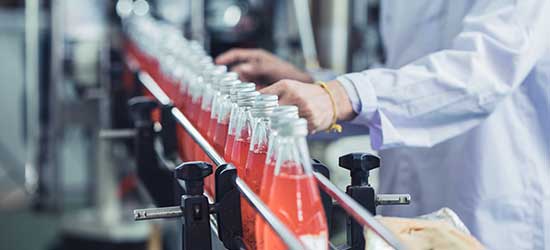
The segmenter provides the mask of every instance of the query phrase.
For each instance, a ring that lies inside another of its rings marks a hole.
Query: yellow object
[[[332,122],[328,129],[327,128],[327,132],[332,132],[332,131],[336,132],[341,133],[343,129],[341,125],[336,123],[337,121],[337,106],[332,92],[325,83],[321,81],[317,81],[316,83],[320,86],[326,91],[330,98],[332,104],[333,110],[333,117]]]

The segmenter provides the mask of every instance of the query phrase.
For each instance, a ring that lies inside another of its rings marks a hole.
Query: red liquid
[[[269,164],[266,164],[262,174],[262,178],[259,185],[260,187],[260,198],[265,204],[269,204],[269,198],[274,174],[275,166],[275,161],[271,160]],[[260,215],[256,216],[255,226],[257,246],[257,249],[264,249],[263,231],[265,226],[268,226]]]
[[[226,123],[217,123],[214,135],[214,140],[213,138],[214,143],[214,147],[218,153],[220,155],[224,154],[224,148],[226,141],[228,130],[228,124]]]
[[[244,167],[245,167],[248,154],[248,150],[250,146],[250,138],[249,137],[245,138],[236,139],[232,150],[231,161],[236,167],[238,176],[242,178],[244,175]]]
[[[200,99],[199,101],[195,103],[190,100],[191,105],[188,105],[188,112],[187,112],[190,122],[195,126],[196,126],[199,114],[199,112],[196,112],[200,110]],[[186,144],[188,148],[187,152],[187,161],[192,161],[194,160],[196,148],[197,146],[191,136],[187,135],[186,138],[187,139]]]
[[[231,161],[232,151],[233,146],[235,139],[235,135],[228,134],[227,137],[224,149],[224,159],[229,162]]]
[[[186,161],[185,144],[185,137],[187,133],[184,130],[181,126],[176,126],[176,134],[178,149],[178,154],[181,159],[185,161]],[[181,111],[187,116],[186,107],[188,96],[186,93],[181,93],[181,94],[176,103],[177,108]]]
[[[196,126],[197,127],[199,131],[207,141],[209,141],[207,135],[206,137],[207,129],[210,120],[211,110],[200,110],[198,122]],[[209,159],[205,152],[199,147],[201,146],[196,145],[195,154],[194,160],[199,161],[205,161],[209,162]],[[212,185],[214,175],[211,175],[205,178],[205,188],[206,192],[214,196],[213,183]]]
[[[215,132],[217,125],[217,118],[211,118],[210,116],[209,124],[207,124],[207,134],[206,132],[207,139],[210,143],[213,147],[214,145],[214,138]]]
[[[199,130],[200,133],[209,141],[207,135],[206,137],[207,129],[207,128],[209,124],[211,111],[209,110],[201,110],[200,113],[199,117],[199,121],[196,126]],[[201,148],[197,146],[195,153],[195,160],[200,161],[206,161],[208,158],[204,152]]]
[[[182,154],[184,155],[183,160],[186,161],[190,161],[193,155],[191,151],[192,149],[191,143],[193,143],[189,141],[192,140],[189,135],[185,132],[184,131],[182,138],[182,146],[183,150]],[[190,95],[187,95],[185,101],[184,109],[184,113],[188,119],[192,122],[192,115],[194,113],[190,111],[192,106],[192,102],[191,97]],[[177,126],[180,127],[182,126]]]
[[[284,163],[280,173],[273,178],[268,206],[281,221],[291,229],[295,233],[308,249],[313,249],[320,250],[328,248],[328,231],[323,208],[316,184],[315,179],[311,176],[301,174],[302,168],[298,166],[294,167],[296,163],[291,162],[289,163]],[[267,225],[264,229],[264,243],[265,249],[288,249],[279,238]]]
[[[210,118],[211,112],[209,112],[209,122],[206,127],[205,129],[206,133],[206,138],[210,145],[214,146],[214,142],[213,142],[215,130],[217,125],[217,119],[212,119]],[[215,197],[215,174],[212,174],[206,178],[206,181],[205,186],[208,187],[207,189],[212,196]],[[215,173],[216,169],[216,164],[213,163],[203,150],[204,160],[212,164],[213,173]]]
[[[266,154],[265,147],[261,147],[249,152],[247,162],[245,168],[244,180],[255,193],[259,194],[260,190],[261,176],[263,172],[265,164]],[[245,243],[248,247],[248,249],[253,249],[257,245],[257,241],[255,231],[256,211],[245,201],[241,199],[241,208],[243,232],[243,238]]]

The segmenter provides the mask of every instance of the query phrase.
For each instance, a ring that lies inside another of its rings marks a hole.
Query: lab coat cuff
[[[351,121],[352,124],[369,125],[376,120],[371,120],[377,109],[378,104],[377,97],[372,84],[366,76],[362,73],[349,73],[351,74],[346,74],[339,77],[337,79],[342,85],[346,91],[351,102],[353,110],[358,116]]]

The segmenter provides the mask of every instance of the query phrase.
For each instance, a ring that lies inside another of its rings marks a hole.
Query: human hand
[[[289,63],[262,49],[232,49],[218,56],[215,61],[217,64],[234,65],[231,70],[238,73],[242,81],[251,81],[259,84],[266,85],[284,79],[291,79],[306,82],[312,82],[313,80],[310,75]]]
[[[274,94],[278,96],[280,105],[298,105],[300,117],[305,118],[308,122],[308,128],[311,133],[315,133],[329,128],[332,123],[334,112],[331,99],[328,93],[319,85],[290,80],[281,80],[272,85],[260,90],[261,94]],[[327,83],[328,87],[333,94],[337,109],[337,120],[350,120],[357,115],[353,111],[351,103],[343,86],[337,81],[332,81]]]

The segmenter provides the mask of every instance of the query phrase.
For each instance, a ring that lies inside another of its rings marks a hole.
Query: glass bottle
[[[234,164],[237,169],[238,175],[242,177],[242,175],[244,172],[244,164],[246,163],[246,159],[250,141],[251,131],[250,120],[251,122],[250,110],[253,106],[255,101],[256,96],[261,95],[256,91],[249,92],[241,92],[237,93],[237,101],[238,109],[237,114],[235,120],[235,137],[233,142],[231,155],[230,162]]]
[[[232,104],[230,97],[231,90],[237,88],[238,85],[242,85],[242,82],[239,80],[235,80],[231,81],[227,81],[220,83],[219,88],[219,96],[216,96],[213,105],[215,112],[214,116],[216,117],[216,126],[215,126],[213,139],[214,145],[213,145],[216,150],[220,155],[224,155],[224,148],[227,137],[228,131],[230,112]]]
[[[252,130],[250,144],[247,150],[247,157],[243,173],[239,174],[251,189],[258,194],[260,186],[259,185],[267,151],[268,143],[270,115],[277,106],[278,97],[275,95],[261,95],[257,97],[253,106],[250,110],[250,115],[251,119],[250,123]],[[256,248],[255,223],[255,211],[247,202],[241,199],[241,208],[243,231],[243,240],[250,250]]]
[[[267,204],[275,166],[275,151],[273,146],[276,142],[278,130],[278,126],[284,123],[286,119],[298,119],[298,107],[293,105],[283,105],[275,108],[270,116],[269,123],[269,128],[267,152],[265,158],[265,160],[262,166],[262,172],[261,177],[257,178],[261,181],[255,185],[259,186],[259,194],[262,201]],[[260,216],[256,214],[255,221],[255,225],[256,243],[257,249],[263,249],[263,229],[266,224]]]
[[[268,206],[273,212],[302,242],[307,249],[323,250],[328,248],[328,230],[321,199],[313,173],[306,141],[307,129],[307,121],[303,119],[286,119],[284,123],[279,125],[277,139],[274,145],[275,149],[275,168],[269,196]],[[263,229],[264,237],[264,249],[288,249],[273,231],[268,226]]]
[[[204,74],[203,81],[200,87],[201,95],[201,100],[199,116],[198,121],[196,127],[205,139],[212,145],[211,138],[207,135],[208,129],[210,122],[210,118],[212,110],[212,102],[214,91],[214,87],[217,83],[217,80],[224,75],[227,71],[227,67],[218,65],[213,67],[213,68]],[[195,144],[194,156],[193,160],[200,161],[205,161],[211,163],[211,165],[215,165],[200,146]],[[210,175],[209,177],[205,178],[205,191],[211,195],[215,194],[212,188],[214,175]]]
[[[220,100],[221,96],[221,91],[220,89],[222,84],[227,83],[230,85],[225,87],[229,89],[234,85],[234,81],[238,79],[238,74],[234,72],[228,72],[215,80],[216,84],[213,85],[212,102],[211,107],[212,105],[212,110],[209,123],[207,132],[207,136],[212,146],[215,146],[214,139],[217,123],[219,112],[218,108],[219,106],[218,104]]]
[[[239,76],[234,72],[228,72],[213,79],[212,90],[214,91],[211,106],[211,113],[208,128],[204,130],[206,130],[206,137],[210,144],[216,149],[215,146],[214,136],[216,129],[219,110],[219,103],[222,89],[226,91],[236,84],[241,82],[237,80]],[[208,192],[213,196],[215,196],[215,178],[213,173],[207,177],[205,181],[205,186]],[[205,161],[210,161],[207,155],[203,151],[203,157]],[[212,164],[214,173],[216,169],[216,164]]]
[[[186,115],[190,122],[197,128],[201,107],[202,96],[201,93],[201,88],[204,83],[204,73],[214,68],[214,64],[206,64],[201,67],[195,70],[188,88],[190,98],[189,103],[187,106]],[[195,160],[195,154],[198,146],[190,136],[186,136],[187,141],[183,142],[188,146],[187,155],[187,161]]]
[[[230,89],[230,93],[229,98],[230,106],[229,117],[224,116],[218,119],[228,119],[228,128],[226,141],[224,146],[223,155],[224,159],[229,162],[231,161],[232,148],[235,140],[237,122],[236,122],[239,109],[238,103],[237,98],[238,100],[238,92],[251,92],[255,91],[256,87],[255,83],[243,83],[235,86],[234,88]]]
[[[213,86],[214,82],[218,77],[227,72],[227,67],[218,65],[210,69],[203,74],[203,81],[200,85],[200,105],[197,110],[200,110],[196,127],[205,139],[211,144],[211,142],[207,136],[208,128],[210,121],[213,93]],[[208,161],[209,159],[206,154],[202,149],[196,147],[194,158],[196,160]]]
[[[201,56],[196,54],[192,54],[189,56],[191,60],[200,62],[197,64],[191,64],[188,62],[186,62],[185,73],[182,83],[181,91],[182,91],[184,96],[183,107],[182,111],[190,121],[191,123],[195,124],[196,112],[196,107],[194,106],[193,99],[197,91],[197,87],[196,82],[198,77],[197,73],[201,71],[202,68],[206,68],[213,64],[211,58],[206,56]],[[177,126],[179,129],[182,138],[181,138],[183,161],[189,161],[193,160],[194,154],[194,142],[190,136],[185,132],[181,126]]]

